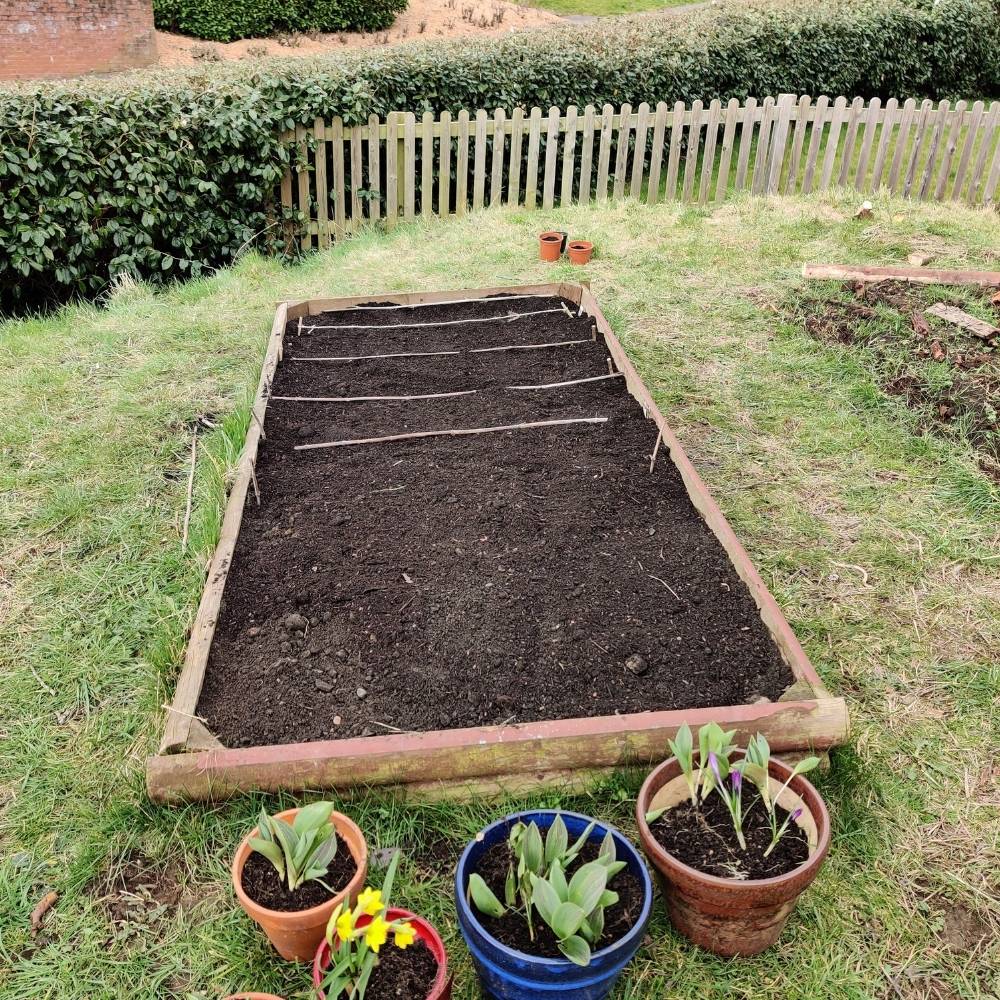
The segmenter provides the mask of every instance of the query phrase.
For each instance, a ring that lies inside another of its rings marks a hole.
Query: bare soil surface
[[[429,39],[494,36],[513,31],[552,26],[564,22],[559,16],[543,9],[524,6],[499,0],[409,0],[408,7],[385,32],[357,32],[294,34],[271,38],[244,39],[228,43],[215,43],[166,32],[157,32],[158,65],[166,67],[196,65],[226,60],[262,58],[268,56],[310,56],[335,53],[346,49],[376,47]]]
[[[657,431],[619,377],[555,389],[509,389],[608,374],[609,356],[589,317],[569,315],[557,298],[398,310],[357,310],[291,323],[273,384],[257,466],[260,506],[250,493],[228,580],[198,710],[225,745],[234,747],[413,731],[777,700],[793,679],[728,558],[691,503],[679,475],[662,447],[652,475],[649,466]],[[419,431],[601,416],[608,422],[310,450],[296,446]],[[475,394],[405,401],[309,402],[277,398],[405,395],[471,391]],[[409,348],[458,354],[355,362],[303,360],[401,352]],[[480,347],[583,342],[537,349],[470,353]],[[403,329],[408,325],[484,317],[491,322]],[[510,312],[551,310],[509,321]]]
[[[347,886],[357,871],[357,866],[351,853],[341,843],[341,848],[329,865],[327,873],[321,881],[313,880],[305,882],[295,890],[290,890],[271,862],[258,852],[251,852],[243,868],[241,881],[244,892],[255,902],[271,910],[285,912],[296,912],[320,905]]]

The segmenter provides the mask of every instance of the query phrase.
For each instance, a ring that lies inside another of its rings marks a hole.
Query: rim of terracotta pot
[[[782,875],[761,879],[733,879],[712,875],[688,865],[663,848],[652,832],[645,818],[652,796],[671,779],[659,780],[665,771],[676,765],[680,774],[680,765],[675,756],[658,765],[647,777],[640,790],[636,805],[636,819],[643,848],[652,853],[653,858],[708,886],[725,890],[758,889],[779,889],[801,880],[804,875],[814,876],[828,853],[831,837],[831,824],[826,804],[818,790],[802,775],[796,775],[788,786],[811,812],[817,828],[817,847],[805,862]],[[769,762],[769,775],[780,778],[783,784],[792,773],[792,768],[772,757]],[[746,751],[738,750],[732,755],[742,758]]]
[[[427,919],[402,908],[390,906],[385,914],[390,922],[397,919],[409,921],[427,929],[440,946],[442,953],[442,961],[436,957],[438,972],[428,991],[428,997],[443,990],[448,981],[447,954],[442,937],[435,927]],[[315,997],[325,996],[320,989],[325,971],[325,967],[331,956],[331,947],[324,936],[317,949],[312,968]],[[358,926],[365,926],[361,921],[368,922],[363,915],[358,922]]]
[[[249,913],[264,914],[271,918],[318,916],[339,897],[350,896],[355,889],[360,889],[366,877],[368,855],[367,842],[359,826],[344,814],[335,811],[329,816],[336,830],[341,845],[346,843],[356,866],[356,872],[347,885],[323,902],[315,906],[300,910],[288,911],[273,910],[256,902],[246,894],[242,886],[242,870],[251,852],[249,842],[258,832],[257,825],[244,837],[235,853],[231,868],[231,874],[235,892],[240,902]],[[353,848],[349,840],[341,835],[341,830],[348,830],[356,836],[360,846],[360,856]],[[291,820],[300,811],[298,806],[275,814],[279,819]]]
[[[594,244],[589,241],[579,240],[569,241],[568,249],[585,250],[589,250],[593,249]]]
[[[544,242],[560,242],[561,244],[563,234],[559,231],[545,231],[539,235],[539,239]]]

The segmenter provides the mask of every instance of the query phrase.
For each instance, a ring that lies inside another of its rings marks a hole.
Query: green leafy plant
[[[674,740],[667,739],[669,746],[680,766],[688,788],[693,806],[704,800],[717,784],[722,782],[729,774],[729,756],[734,748],[733,739],[736,730],[726,732],[713,721],[698,729],[698,766],[695,767],[692,732],[687,723],[681,725]],[[666,807],[648,811],[646,815],[647,824],[654,822],[666,811]],[[715,769],[708,767],[706,762],[715,756]]]
[[[252,850],[268,859],[291,892],[310,880],[322,883],[338,850],[338,840],[335,828],[330,818],[335,804],[321,801],[305,806],[298,811],[291,824],[277,816],[269,816],[262,808],[257,829],[257,836],[251,838],[249,844]]]
[[[570,846],[565,821],[557,814],[544,839],[536,823],[513,825],[508,838],[512,858],[505,885],[505,906],[477,872],[469,878],[468,897],[480,912],[499,919],[515,908],[522,913],[528,926],[530,940],[536,940],[533,913],[537,913],[554,934],[563,955],[575,964],[586,966],[590,964],[592,946],[599,940],[604,929],[604,910],[618,902],[618,894],[608,888],[609,881],[626,866],[617,857],[613,835],[609,830],[602,841],[597,859],[582,865],[568,877],[568,871],[594,830],[593,821]]]

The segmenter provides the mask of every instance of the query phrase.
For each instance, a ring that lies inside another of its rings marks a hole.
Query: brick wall
[[[111,72],[151,64],[157,55],[151,0],[0,0],[0,80],[69,76],[82,74]]]

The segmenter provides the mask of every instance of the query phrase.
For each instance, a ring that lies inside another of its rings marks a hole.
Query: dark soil
[[[438,963],[428,947],[419,939],[403,950],[393,945],[391,941],[380,949],[378,963],[371,974],[365,994],[366,1000],[395,1000],[402,997],[408,1000],[418,1000],[427,996],[438,972]]]
[[[948,437],[963,439],[979,454],[981,469],[997,481],[1000,476],[1000,337],[984,340],[955,325],[923,313],[936,302],[958,307],[1000,327],[1000,308],[991,302],[995,289],[965,291],[965,298],[941,296],[940,290],[893,281],[844,285],[848,296],[806,298],[795,309],[810,334],[818,340],[868,349],[874,376],[885,393],[902,398],[918,416],[921,429]]]
[[[534,942],[530,937],[523,910],[509,912],[499,920],[477,912],[477,918],[489,934],[506,946],[532,955],[550,958],[564,958],[558,947],[558,940],[541,918],[534,914]],[[622,938],[634,925],[641,914],[644,900],[642,883],[626,868],[612,879],[608,887],[619,894],[619,902],[605,910],[605,930],[600,940],[590,947],[595,951],[607,947]],[[504,899],[505,885],[511,854],[507,841],[501,841],[483,854],[477,871],[500,900]],[[588,841],[567,873],[570,878],[577,868],[599,856],[600,842]]]
[[[241,882],[244,892],[255,902],[271,910],[286,912],[295,912],[321,905],[346,887],[357,870],[357,865],[345,845],[341,845],[323,880],[334,892],[330,891],[318,881],[309,881],[290,892],[271,862],[258,853],[252,851],[244,865]]]
[[[713,793],[696,807],[687,801],[665,813],[650,826],[652,834],[664,849],[683,863],[704,873],[723,878],[758,879],[777,877],[795,869],[808,859],[808,840],[803,830],[792,822],[769,857],[763,857],[773,837],[766,811],[756,790],[744,788],[743,831],[747,846],[746,851],[740,847],[729,812],[721,796]],[[780,806],[775,806],[779,828],[789,813]]]
[[[475,395],[393,402],[319,403],[271,399],[256,469],[262,502],[248,498],[197,712],[227,746],[244,746],[412,731],[777,700],[793,679],[724,551],[693,507],[678,474],[662,448],[652,475],[648,463],[657,432],[619,378],[540,392],[505,388],[608,374],[608,352],[587,317],[566,316],[558,299],[326,314],[323,323],[359,324],[423,322],[553,308],[558,311],[507,322],[397,330],[286,332],[285,356],[275,375],[271,396],[385,396],[478,390]],[[608,422],[296,452],[295,445],[434,429],[485,426],[602,415]],[[459,350],[457,356],[326,363],[295,359],[393,352],[398,349]],[[586,343],[547,349],[470,354],[471,347],[582,340]]]

